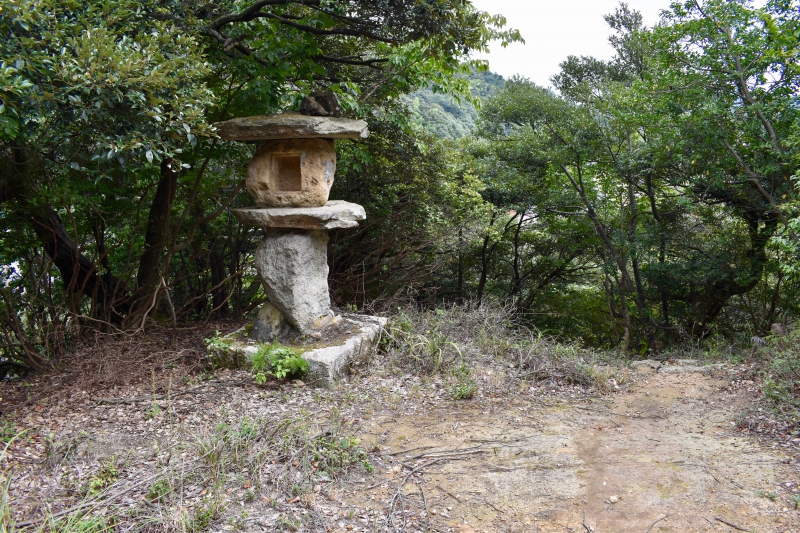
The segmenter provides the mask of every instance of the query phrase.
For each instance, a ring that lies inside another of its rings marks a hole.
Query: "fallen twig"
[[[382,454],[380,455],[384,456],[392,456],[399,455],[413,451],[433,448],[435,446],[419,446],[421,447],[417,447],[405,450],[394,452]]]
[[[478,454],[481,453],[485,453],[489,450],[475,450],[459,452],[432,452],[420,455],[410,459],[423,458],[446,458],[455,457]]]
[[[748,532],[752,531],[727,521],[721,518],[717,517],[714,519],[733,528],[739,531]]]
[[[502,513],[502,511],[496,507],[490,502],[489,503],[488,499],[484,499],[484,503],[492,508],[499,513],[503,514]]]
[[[419,483],[418,486],[419,487],[423,502],[426,515],[426,520],[428,532],[432,529],[430,519],[430,513],[426,496],[423,487],[423,483]]]
[[[394,513],[398,500],[402,499],[402,493],[403,487],[408,481],[412,475],[421,470],[445,459],[445,457],[437,458],[431,461],[424,463],[410,471],[398,485],[398,488],[392,498],[387,517],[387,524],[391,524],[396,531],[398,529],[394,523]],[[403,513],[403,529],[405,529],[405,513]]]
[[[460,503],[462,501],[461,500],[443,488],[439,485],[436,485],[436,488],[446,494]]]
[[[645,531],[645,533],[649,533],[656,524],[661,521],[667,518],[669,516],[668,514],[659,518],[651,524],[649,528]]]
[[[586,531],[586,533],[593,533],[593,529],[589,526],[586,523],[586,512],[584,509],[583,514],[583,519],[582,524]]]

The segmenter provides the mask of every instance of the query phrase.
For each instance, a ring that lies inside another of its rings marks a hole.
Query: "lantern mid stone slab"
[[[252,207],[232,209],[234,216],[245,225],[267,228],[292,228],[312,230],[326,230],[354,228],[358,226],[358,222],[366,219],[366,213],[364,207],[358,204],[339,200],[331,200],[321,207],[293,208],[285,208],[281,207],[265,208]]]
[[[289,140],[268,141],[260,148],[248,166],[246,187],[258,206],[265,207],[320,207],[326,205],[336,169],[336,154],[333,141],[325,139],[293,139]]]

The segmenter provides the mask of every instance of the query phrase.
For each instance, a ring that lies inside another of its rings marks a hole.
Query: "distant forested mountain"
[[[422,89],[403,98],[414,113],[418,122],[428,131],[440,137],[455,139],[469,135],[474,129],[478,113],[474,105],[468,102],[459,102],[447,95],[436,93],[429,89]],[[473,72],[470,77],[473,95],[483,98],[488,98],[503,89],[506,81],[500,74],[488,72]]]

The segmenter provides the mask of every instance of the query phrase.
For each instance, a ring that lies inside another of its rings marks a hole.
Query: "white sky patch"
[[[549,78],[560,71],[559,64],[570,55],[585,55],[607,60],[614,56],[614,49],[607,43],[612,31],[603,18],[603,15],[613,13],[620,3],[615,0],[471,0],[477,9],[505,16],[507,20],[507,28],[519,29],[527,44],[513,44],[504,49],[496,42],[490,45],[491,54],[475,56],[489,61],[490,70],[508,78],[515,74],[529,78],[536,84],[547,87],[551,85]],[[651,27],[658,21],[661,10],[668,8],[671,0],[627,0],[628,5],[642,13],[645,25]]]

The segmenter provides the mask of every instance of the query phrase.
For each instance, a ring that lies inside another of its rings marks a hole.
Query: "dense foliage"
[[[437,202],[443,234],[430,253],[441,260],[435,274],[417,285],[430,300],[481,302],[487,296],[509,298],[535,325],[590,343],[642,351],[715,335],[767,336],[773,323],[793,322],[798,314],[798,142],[798,2],[776,1],[756,9],[748,1],[713,1],[674,3],[654,29],[644,28],[641,15],[624,4],[606,19],[613,33],[609,40],[617,52],[611,62],[589,57],[567,57],[549,90],[518,77],[508,80],[500,93],[483,101],[477,133],[454,146],[445,141],[437,143],[459,154],[448,165],[450,183],[463,197],[480,196],[466,214]],[[415,102],[426,127],[444,137],[454,130]]]
[[[606,19],[616,33],[610,40],[618,55],[610,62],[571,57],[562,64],[562,72],[552,79],[559,95],[520,79],[511,80],[503,94],[486,106],[484,120],[485,137],[503,146],[494,150],[510,167],[536,181],[546,193],[525,206],[531,219],[556,214],[560,224],[572,223],[591,234],[596,245],[573,259],[574,264],[585,261],[587,252],[596,266],[594,286],[602,286],[614,339],[630,347],[656,347],[677,337],[708,335],[724,311],[737,312],[732,303],[747,309],[751,332],[763,335],[774,321],[792,319],[796,311],[796,234],[789,219],[795,218],[797,191],[794,180],[800,151],[793,140],[800,116],[797,103],[798,75],[795,61],[786,61],[786,36],[796,36],[797,2],[770,2],[765,9],[754,9],[746,2],[709,1],[701,6],[694,2],[674,3],[654,30],[643,29],[640,15],[624,5]],[[756,310],[758,297],[770,299],[770,305]],[[742,327],[740,314],[724,325]],[[753,291],[765,282],[761,296]]]
[[[455,98],[451,95],[435,91],[431,88],[426,87],[403,98],[409,109],[413,114],[416,123],[425,130],[441,138],[458,139],[471,135],[475,130],[478,117],[478,110],[472,101]],[[504,79],[500,75],[487,71],[473,72],[468,76],[470,92],[472,96],[480,101],[494,95],[504,87]]]

